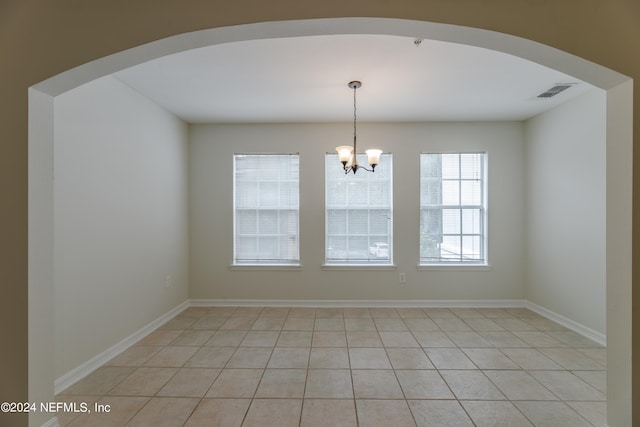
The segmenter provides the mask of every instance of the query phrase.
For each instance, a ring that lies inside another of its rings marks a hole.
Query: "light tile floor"
[[[605,426],[606,417],[606,349],[591,341],[527,309],[489,308],[356,308],[191,307],[56,397],[59,401],[85,403],[92,410],[96,402],[110,411],[99,413],[59,413],[61,426],[155,426],[240,426],[333,426],[433,426]]]

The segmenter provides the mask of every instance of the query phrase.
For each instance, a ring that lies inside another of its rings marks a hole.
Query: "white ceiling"
[[[358,121],[451,121],[524,120],[565,102],[593,88],[588,84],[565,74],[508,54],[470,46],[424,39],[417,47],[413,38],[375,35],[335,35],[259,40],[221,44],[192,50],[160,58],[116,73],[117,78],[186,121],[193,123],[218,122],[304,122],[351,121],[353,117],[353,94],[346,84],[352,80],[360,80],[364,84],[357,92]],[[558,83],[578,83],[553,98],[541,99],[536,96]]]

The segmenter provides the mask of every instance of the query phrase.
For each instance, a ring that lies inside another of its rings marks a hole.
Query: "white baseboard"
[[[606,347],[606,335],[592,329],[570,319],[531,302],[527,301],[527,308],[571,330],[601,345]]]
[[[191,307],[238,306],[255,306],[278,307],[316,307],[321,308],[328,307],[390,307],[394,308],[413,307],[426,308],[449,307],[461,308],[465,307],[488,308],[518,308],[527,307],[527,300],[267,300],[245,299],[193,299],[189,301]]]
[[[114,345],[77,367],[55,380],[54,385],[54,394],[57,394],[86,376],[116,356],[172,318],[189,306],[189,301],[185,301]]]

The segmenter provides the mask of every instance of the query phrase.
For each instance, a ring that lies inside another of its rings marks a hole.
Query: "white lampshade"
[[[350,146],[340,146],[335,148],[338,153],[339,158],[340,162],[347,162],[351,159],[352,153],[353,148]]]
[[[376,165],[379,163],[380,157],[382,153],[382,150],[376,149],[369,149],[364,152],[367,154],[368,158],[368,163],[371,165]]]

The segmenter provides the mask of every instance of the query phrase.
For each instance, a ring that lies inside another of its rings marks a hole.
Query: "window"
[[[234,265],[248,265],[299,264],[299,156],[295,154],[235,154],[234,159]]]
[[[453,154],[421,154],[420,181],[420,264],[461,264],[465,263],[486,264],[486,217],[485,171],[486,153],[457,153]]]
[[[326,227],[326,265],[358,265],[383,264],[390,265],[392,261],[392,159],[391,154],[383,154],[374,174],[363,170],[355,174],[345,174],[336,154],[327,154],[325,161]],[[358,162],[363,165],[367,165],[366,155],[358,156]]]

